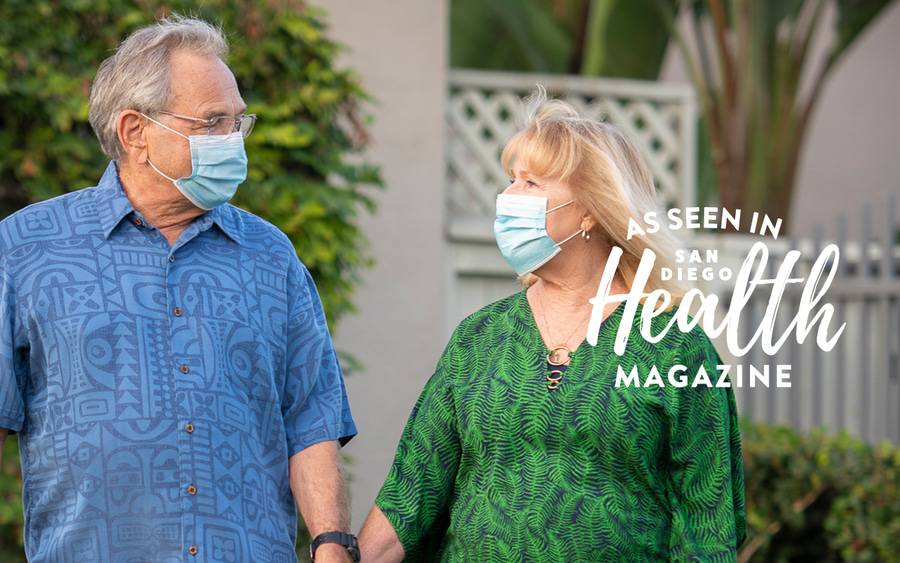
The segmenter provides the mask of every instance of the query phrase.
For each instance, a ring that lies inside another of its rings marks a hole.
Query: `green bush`
[[[351,297],[362,272],[371,262],[358,222],[361,213],[375,211],[371,193],[382,185],[379,169],[357,156],[367,141],[368,118],[359,108],[368,99],[355,74],[334,64],[341,47],[327,37],[323,12],[299,0],[272,2],[209,0],[204,2],[144,0],[3,0],[0,9],[0,218],[28,204],[97,183],[107,163],[88,123],[88,94],[97,67],[130,32],[171,11],[199,17],[222,26],[231,46],[229,60],[250,113],[258,114],[257,126],[246,142],[250,165],[248,176],[232,202],[270,221],[287,234],[316,281],[330,325],[353,308]],[[10,437],[6,444],[0,481],[0,561],[20,560],[22,515],[16,439]]]
[[[783,426],[757,424],[742,420],[742,428],[748,511],[748,539],[741,551],[741,561],[900,561],[900,448],[887,443],[874,447],[843,432],[833,436],[819,428],[805,435]]]
[[[20,495],[21,490],[20,469],[18,454],[18,443],[15,434],[7,439],[2,449],[2,460],[0,460],[0,561],[4,562],[22,560],[23,508]]]
[[[873,467],[860,481],[851,484],[848,492],[836,500],[824,527],[833,538],[832,543],[844,560],[862,562],[900,560],[900,448],[885,444],[873,450]]]

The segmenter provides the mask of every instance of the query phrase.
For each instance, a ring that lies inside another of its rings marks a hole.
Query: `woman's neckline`
[[[537,336],[537,339],[548,353],[552,349],[544,339],[539,327],[533,310],[527,296],[527,286],[519,292],[520,299],[524,302],[524,313],[528,320],[530,327]],[[626,301],[621,301],[602,321],[599,328],[600,334],[604,330],[609,321],[620,312],[621,312]],[[574,357],[579,351],[585,347],[586,338],[582,338],[576,347],[569,352],[569,358]]]

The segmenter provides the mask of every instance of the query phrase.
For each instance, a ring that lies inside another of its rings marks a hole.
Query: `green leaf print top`
[[[670,365],[683,364],[690,383],[702,363],[714,385],[718,377],[719,354],[700,327],[683,334],[675,325],[661,342],[648,344],[639,333],[641,305],[637,311],[625,353],[619,358],[612,349],[624,308],[622,304],[604,321],[595,348],[583,341],[576,350],[557,390],[547,390],[547,352],[523,290],[478,310],[459,324],[408,418],[391,468],[375,502],[393,526],[405,550],[406,561],[515,562],[638,561],[733,561],[746,533],[744,479],[736,405],[732,388],[671,386],[666,378]],[[614,386],[619,364],[627,374],[636,365],[642,384],[654,364],[662,375],[665,386]],[[674,313],[674,309],[653,319],[653,334],[658,334]]]

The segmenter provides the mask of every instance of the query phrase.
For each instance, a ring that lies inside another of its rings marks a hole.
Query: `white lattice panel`
[[[447,180],[449,216],[451,221],[466,217],[493,216],[495,195],[508,184],[507,174],[501,168],[499,158],[503,147],[521,124],[522,98],[530,93],[540,82],[551,96],[563,99],[574,105],[583,115],[610,122],[620,127],[642,148],[652,170],[660,196],[666,206],[696,205],[695,186],[695,150],[696,109],[692,90],[685,86],[640,81],[601,79],[571,76],[455,70],[450,72],[450,88],[447,107]]]

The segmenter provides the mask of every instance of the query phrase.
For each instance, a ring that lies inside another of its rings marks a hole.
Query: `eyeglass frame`
[[[219,119],[234,119],[235,126],[232,129],[231,133],[237,132],[241,131],[243,138],[247,138],[251,134],[256,122],[257,118],[256,114],[249,114],[243,113],[237,117],[233,117],[226,115],[221,115],[206,119],[183,115],[163,110],[158,110],[154,113],[167,115],[181,119],[193,121],[200,123],[207,127],[207,135],[212,135],[211,130],[217,124]],[[248,131],[244,135],[241,130],[241,124],[245,118],[250,118],[250,125]]]

